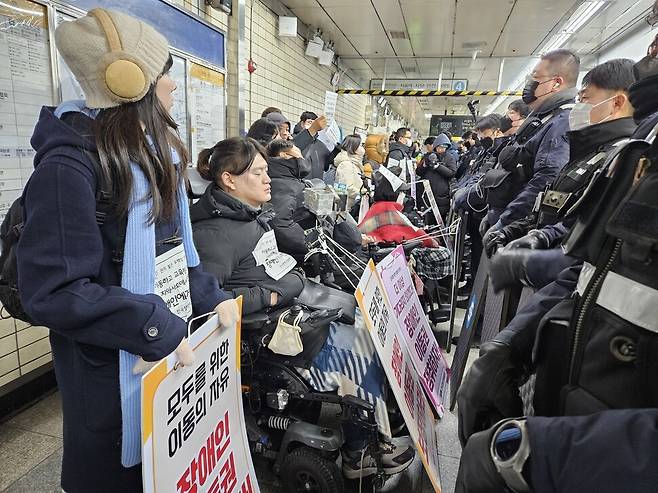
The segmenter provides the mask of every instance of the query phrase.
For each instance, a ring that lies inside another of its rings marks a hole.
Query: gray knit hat
[[[108,108],[142,99],[162,72],[169,57],[168,41],[151,26],[137,19],[116,11],[97,8],[92,10],[85,16],[74,21],[62,23],[56,30],[55,39],[57,48],[84,91],[86,98],[86,105],[90,108]]]

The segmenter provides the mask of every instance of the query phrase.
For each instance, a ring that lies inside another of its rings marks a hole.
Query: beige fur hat
[[[89,11],[87,15],[74,21],[62,23],[56,30],[55,39],[57,48],[84,91],[86,98],[86,105],[90,108],[108,108],[142,99],[162,72],[169,57],[168,41],[151,26],[137,19],[116,11],[97,8]]]

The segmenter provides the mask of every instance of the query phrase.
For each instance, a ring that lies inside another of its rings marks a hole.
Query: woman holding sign
[[[243,312],[247,314],[275,306],[286,307],[303,290],[303,276],[294,269],[294,259],[279,251],[273,234],[268,223],[271,218],[271,190],[265,151],[254,139],[233,138],[219,142],[213,148],[201,151],[197,165],[200,174],[206,179],[212,181],[203,197],[191,209],[195,241],[205,268],[215,274],[224,288],[244,297]],[[386,378],[366,329],[333,322],[328,337],[313,360],[310,369],[299,372],[316,391],[338,391],[340,395],[352,394],[370,401],[375,407],[380,434],[390,437],[390,430],[384,397]],[[360,428],[351,427],[344,430],[347,441],[343,451],[343,472],[349,479],[376,473],[373,457],[360,453],[368,443]],[[411,446],[382,442],[382,461],[387,473],[394,474],[405,469],[413,461],[414,451]]]
[[[58,50],[84,91],[87,101],[71,101],[54,108],[44,107],[31,140],[36,152],[35,170],[23,194],[25,224],[16,250],[21,302],[25,311],[37,324],[49,327],[54,365],[62,400],[64,424],[64,444],[61,485],[65,492],[141,492],[140,373],[150,366],[143,361],[158,361],[175,351],[183,365],[195,359],[186,339],[188,317],[216,310],[223,324],[235,323],[237,305],[218,285],[216,278],[201,271],[192,238],[185,184],[187,154],[170,114],[176,85],[168,75],[172,63],[167,40],[146,23],[114,11],[95,9],[76,21],[61,23],[55,35]]]

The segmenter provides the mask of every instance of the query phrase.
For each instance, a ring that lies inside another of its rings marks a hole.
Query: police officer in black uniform
[[[658,41],[653,44],[648,56],[634,67],[638,81],[628,90],[636,121],[642,120],[631,141],[625,143],[619,151],[608,156],[574,210],[575,221],[564,243],[567,253],[584,261],[583,267],[573,266],[562,272],[556,281],[534,295],[542,301],[516,315],[526,324],[508,326],[490,343],[484,345],[458,396],[460,437],[464,447],[455,491],[472,493],[504,491],[545,493],[586,492],[658,492],[658,306],[658,141],[654,140],[658,130]],[[536,417],[514,418],[523,414],[518,386],[534,368],[537,378],[534,400]]]
[[[585,75],[579,95],[579,101],[569,115],[570,130],[567,134],[570,147],[570,160],[555,180],[539,198],[532,214],[497,231],[490,231],[483,239],[484,248],[488,256],[504,245],[510,245],[495,256],[491,266],[491,280],[496,288],[502,288],[516,283],[520,280],[533,287],[540,288],[553,281],[563,269],[574,263],[573,259],[564,255],[559,245],[573,223],[573,219],[564,220],[566,213],[577,202],[597,171],[603,164],[607,156],[625,142],[635,131],[636,125],[632,118],[633,109],[628,96],[628,89],[635,81],[633,70],[634,61],[627,59],[614,59],[599,65]]]

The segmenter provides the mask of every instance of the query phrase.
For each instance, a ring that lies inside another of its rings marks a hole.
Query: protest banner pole
[[[483,251],[471,294],[467,311],[462,326],[455,355],[451,367],[450,396],[450,411],[455,408],[457,392],[461,384],[464,374],[469,352],[485,302],[487,289],[488,277],[488,259]]]

